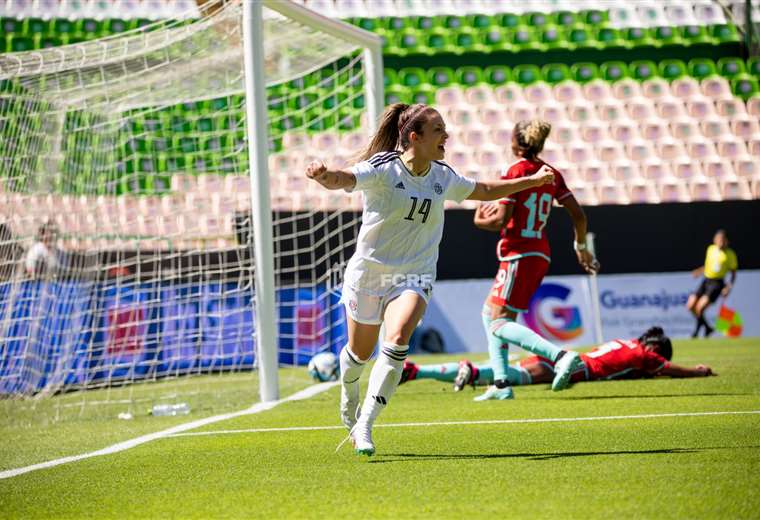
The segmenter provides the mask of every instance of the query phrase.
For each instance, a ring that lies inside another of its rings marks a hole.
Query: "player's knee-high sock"
[[[380,354],[371,371],[367,393],[363,403],[359,422],[365,422],[370,428],[376,418],[388,403],[400,381],[404,361],[408,353],[409,345],[397,345],[389,343],[383,343]]]
[[[532,379],[527,370],[519,366],[508,366],[506,373],[506,379],[511,386],[515,386],[528,385],[532,383]],[[475,384],[478,386],[483,386],[493,384],[494,380],[494,372],[489,364],[477,366],[478,372],[478,376]]]
[[[501,382],[507,380],[507,370],[509,361],[508,357],[509,355],[508,344],[491,332],[491,328],[492,320],[490,315],[491,311],[489,306],[484,306],[482,310],[482,320],[488,341],[488,348],[490,360],[490,364],[493,371],[493,380],[497,385]]]
[[[360,360],[358,356],[351,351],[350,345],[346,344],[339,354],[340,376],[342,392],[345,392],[348,399],[352,401],[358,401],[359,397],[359,380],[367,361]]]
[[[565,352],[530,329],[515,322],[504,319],[497,319],[492,321],[491,328],[493,334],[504,341],[516,344],[522,348],[535,354],[549,359],[556,362]]]
[[[415,379],[432,379],[445,382],[452,382],[455,380],[459,367],[459,363],[443,363],[445,364],[425,365],[420,365]]]

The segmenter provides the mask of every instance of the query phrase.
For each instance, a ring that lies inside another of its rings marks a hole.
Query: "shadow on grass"
[[[537,461],[566,458],[619,455],[651,455],[674,454],[690,454],[705,451],[735,449],[758,449],[760,446],[724,446],[720,447],[682,448],[672,448],[645,450],[621,450],[599,451],[571,452],[547,453],[511,453],[489,454],[418,454],[404,453],[380,455],[376,459],[368,461],[372,463],[403,462],[413,462],[429,460],[478,460],[499,459],[520,458]]]

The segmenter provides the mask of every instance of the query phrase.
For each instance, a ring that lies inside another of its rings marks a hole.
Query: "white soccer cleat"
[[[565,355],[558,361],[556,363],[554,368],[555,374],[552,384],[552,391],[558,391],[566,389],[569,385],[572,374],[581,367],[582,361],[579,354],[568,350]]]
[[[342,423],[350,430],[353,428],[356,423],[359,416],[359,387],[358,383],[354,383],[350,389],[344,383],[341,386],[340,414]]]
[[[363,455],[372,456],[375,452],[375,447],[371,437],[371,427],[365,422],[358,422],[351,431],[350,435],[354,448],[355,453],[358,455]]]

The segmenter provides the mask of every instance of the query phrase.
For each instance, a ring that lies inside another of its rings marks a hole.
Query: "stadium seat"
[[[628,184],[640,179],[642,176],[639,170],[639,164],[626,159],[618,159],[609,166],[609,179],[627,184]]]
[[[538,117],[548,121],[553,125],[565,119],[564,107],[558,103],[546,102],[538,105]]]
[[[494,96],[497,103],[509,104],[514,103],[524,102],[525,100],[522,87],[521,89],[517,84],[511,83],[506,84],[494,89]]]
[[[720,75],[729,79],[742,74],[746,74],[746,69],[744,61],[740,58],[736,57],[722,57],[717,62],[717,68]]]
[[[415,88],[422,84],[427,82],[426,72],[422,68],[416,67],[407,67],[399,70],[397,74],[397,81],[393,83],[399,83],[403,86],[413,88]],[[387,87],[391,85],[386,85]]]
[[[717,156],[717,152],[712,141],[706,139],[700,136],[685,142],[688,155],[693,159],[704,161]]]
[[[667,25],[653,27],[649,29],[650,37],[656,47],[677,46],[683,46],[685,42],[683,40],[680,33],[676,29],[675,27]]]
[[[595,119],[586,118],[582,123],[580,127],[580,134],[582,139],[591,145],[595,145],[607,138],[607,125]]]
[[[622,32],[626,45],[630,49],[635,49],[643,47],[650,47],[654,46],[654,42],[650,37],[647,30],[642,27],[626,27]]]
[[[716,100],[715,104],[717,113],[721,116],[726,117],[734,117],[746,115],[746,106],[741,100],[734,98],[724,98]]]
[[[654,114],[652,103],[648,100],[642,97],[636,97],[634,98],[630,98],[626,101],[625,105],[627,113],[633,120],[640,121],[646,120],[652,118]]]
[[[650,117],[652,118],[644,119],[639,122],[639,126],[642,137],[648,140],[656,142],[669,136],[669,129],[666,122],[659,118]]]
[[[689,194],[692,201],[716,201],[720,200],[720,191],[717,182],[710,180],[696,180],[689,183]]]
[[[704,79],[718,74],[717,68],[714,61],[706,58],[693,58],[688,63],[688,71],[689,75],[700,81]]]
[[[743,115],[732,118],[730,121],[730,125],[731,131],[734,135],[747,141],[754,136],[760,135],[760,126],[757,117],[752,117],[748,115]]]
[[[684,102],[677,98],[663,98],[656,101],[655,104],[657,113],[662,119],[669,120],[676,119],[684,116],[687,114],[684,106]]]
[[[599,78],[599,71],[597,65],[593,63],[585,62],[583,63],[576,63],[570,67],[570,72],[573,79],[577,82],[583,84]]]
[[[760,117],[760,95],[755,95],[748,100],[746,107],[748,115],[756,117]]]
[[[578,125],[567,122],[563,122],[553,126],[551,136],[551,140],[560,145],[566,145],[571,143],[580,141],[579,129]]]
[[[541,104],[553,99],[553,93],[550,85],[542,81],[541,81],[530,84],[524,87],[524,95],[526,100],[534,104]]]
[[[553,91],[554,99],[560,102],[570,102],[577,99],[582,99],[583,95],[582,90],[580,85],[574,81],[565,81],[558,84],[553,87]]]
[[[713,103],[709,98],[694,96],[691,98],[686,100],[685,106],[687,114],[691,117],[701,119],[715,115],[715,107]]]
[[[728,24],[716,24],[710,26],[709,32],[713,39],[718,43],[741,43],[741,38],[735,26]]]
[[[695,3],[694,7],[695,17],[697,21],[705,25],[725,23],[726,19],[721,7],[712,3],[701,2],[699,3]]]
[[[489,86],[481,85],[477,85],[465,89],[464,96],[467,102],[473,105],[479,106],[481,105],[493,103],[495,101],[493,89]]]
[[[636,60],[631,62],[628,67],[631,77],[639,81],[643,81],[649,79],[658,75],[658,69],[656,64],[650,60]]]
[[[638,179],[626,184],[627,190],[628,202],[631,204],[655,204],[660,202],[659,197],[655,188],[652,183],[644,182]]]
[[[602,182],[597,187],[597,199],[599,204],[629,204],[628,194],[623,186],[617,183],[609,182]]]
[[[622,119],[619,121],[613,122],[610,126],[610,136],[617,141],[626,144],[641,138],[640,133],[637,125],[627,120]]]
[[[428,82],[435,87],[442,87],[450,85],[456,81],[454,71],[448,67],[434,67],[429,69],[427,73]]]
[[[724,180],[736,178],[736,176],[731,163],[719,158],[713,158],[702,162],[702,171],[705,177],[720,180]]]
[[[626,64],[620,61],[603,62],[600,67],[600,74],[603,79],[609,82],[615,82],[630,76]]]
[[[757,94],[760,94],[760,85],[757,78],[748,74],[741,74],[730,80],[731,88],[734,95],[746,100]]]
[[[454,106],[464,102],[464,93],[458,85],[452,85],[450,86],[436,89],[435,94],[436,104],[443,106]]]
[[[655,153],[652,144],[647,141],[640,139],[634,139],[625,144],[625,149],[628,159],[637,162],[643,162],[648,159],[654,157]]]
[[[568,116],[570,120],[579,123],[583,123],[589,120],[594,115],[593,110],[593,105],[584,100],[578,100],[567,105],[567,110]]]
[[[745,142],[731,135],[725,135],[717,138],[717,151],[720,156],[732,160],[748,155]]]
[[[483,72],[483,78],[486,82],[495,87],[503,85],[511,80],[511,71],[510,67],[497,65],[495,66],[490,66],[485,68]]]
[[[753,154],[753,145],[750,146],[750,156],[739,159],[733,163],[736,175],[743,178],[752,179],[760,179],[760,152],[760,140],[758,140],[754,146],[755,150]]]
[[[682,77],[675,80],[671,83],[671,92],[675,97],[684,98],[688,98],[697,94],[700,90],[699,83],[694,78],[688,77]]]
[[[595,151],[596,149],[598,159],[603,162],[608,164],[625,158],[623,146],[619,143],[613,140],[606,138],[603,134],[602,140],[595,145]]]
[[[524,86],[532,84],[542,80],[541,71],[536,65],[519,65],[514,67],[512,77],[517,83]]]
[[[584,97],[588,100],[594,102],[605,99],[613,98],[611,85],[606,81],[600,79],[596,79],[583,85],[583,89]]]
[[[608,122],[616,121],[622,118],[625,112],[623,104],[615,99],[605,99],[596,104],[596,112],[600,120]]]
[[[669,83],[665,79],[658,77],[654,77],[650,79],[643,81],[641,85],[641,90],[644,97],[651,99],[657,99],[671,96],[671,91]]]
[[[641,86],[637,81],[629,78],[624,78],[612,85],[612,91],[615,98],[626,101],[633,99],[638,99],[642,97]]]
[[[566,65],[559,63],[545,64],[541,69],[541,74],[544,81],[551,85],[555,85],[570,79],[571,75],[570,69]]]
[[[750,185],[748,181],[744,179],[728,179],[730,180],[721,181],[719,186],[721,199],[726,200],[750,200],[753,198]]]
[[[671,135],[675,138],[683,141],[687,141],[701,134],[698,124],[694,118],[690,117],[685,117],[674,121],[670,121],[669,126]]]
[[[661,202],[688,202],[690,198],[689,192],[681,181],[676,181],[665,179],[657,184],[658,186],[658,197]]]
[[[668,22],[669,23],[674,26],[682,26],[695,24],[696,20],[692,6],[688,3],[682,4],[672,4],[664,6],[665,16]]]
[[[456,69],[455,74],[456,82],[464,87],[470,87],[484,82],[483,74],[481,69],[477,67],[466,66]]]
[[[682,60],[670,59],[668,60],[664,60],[659,63],[658,69],[660,76],[669,81],[688,75],[688,70],[686,65]]]

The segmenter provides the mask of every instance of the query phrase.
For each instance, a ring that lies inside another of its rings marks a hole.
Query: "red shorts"
[[[493,285],[489,295],[489,303],[494,306],[503,307],[515,312],[525,312],[533,295],[540,285],[549,267],[549,263],[545,258],[538,256],[528,256],[505,262],[501,262]]]
[[[524,358],[520,361],[519,365],[524,368],[530,365],[538,364],[542,364],[554,371],[554,367],[555,363],[547,358],[536,355]],[[590,380],[590,375],[584,360],[583,367],[575,371],[571,376],[571,382],[587,381]],[[582,359],[583,355],[581,355]]]

